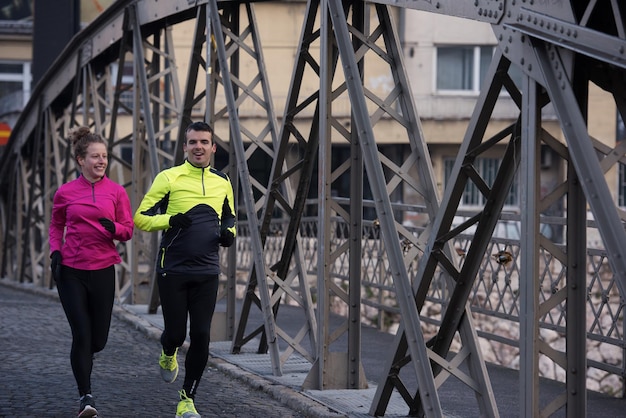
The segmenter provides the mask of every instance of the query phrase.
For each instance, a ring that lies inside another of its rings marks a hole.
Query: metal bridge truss
[[[227,253],[226,279],[219,298],[227,298],[227,313],[216,318],[223,338],[231,340],[233,353],[255,340],[259,352],[269,352],[276,376],[290,355],[298,353],[313,364],[305,385],[311,388],[364,388],[367,384],[360,365],[361,253],[364,181],[367,177],[402,319],[391,355],[385,361],[386,376],[379,384],[369,413],[383,416],[393,390],[399,391],[414,416],[443,416],[443,406],[436,390],[450,377],[458,379],[474,394],[482,416],[499,416],[468,305],[476,275],[516,173],[521,177],[522,225],[520,283],[521,416],[547,416],[563,408],[573,417],[585,411],[586,327],[585,221],[588,204],[598,225],[620,293],[626,294],[626,252],[625,213],[614,205],[604,174],[618,163],[626,163],[624,142],[611,149],[590,136],[587,129],[588,84],[593,83],[612,94],[622,118],[626,115],[626,31],[623,5],[617,1],[576,0],[552,2],[526,0],[426,1],[308,1],[284,114],[279,123],[274,111],[253,2],[119,0],[74,39],[37,86],[0,161],[2,257],[1,276],[51,288],[47,242],[52,196],[58,186],[75,176],[67,135],[70,128],[86,124],[109,140],[109,177],[125,185],[135,208],[157,171],[182,161],[182,132],[199,108],[216,129],[215,140],[230,156],[226,171],[239,191],[239,213],[249,224],[253,257],[238,325],[235,316],[235,249]],[[430,159],[409,85],[390,5],[490,22],[499,43],[442,199],[437,196]],[[133,241],[119,246],[124,261],[118,269],[118,299],[134,304],[142,284],[153,284],[153,263],[158,236],[137,231]],[[318,183],[317,317],[302,255],[299,230],[311,182]],[[422,234],[413,234],[395,217],[389,196],[398,188],[411,189],[423,199],[430,223]],[[420,314],[434,278],[443,273],[447,286],[441,321],[434,335],[424,335]],[[566,392],[544,405],[539,405],[539,356],[546,356],[566,372]],[[411,152],[400,161],[379,151],[376,127],[383,119],[404,127]],[[564,181],[546,194],[539,192],[539,147],[550,147],[568,169]],[[558,246],[539,233],[542,211],[566,201],[566,246]],[[538,324],[554,310],[566,311],[567,346],[564,352],[541,341]],[[190,19],[196,22],[183,90],[176,69],[184,59],[174,56],[173,27]],[[502,88],[520,108],[517,122],[493,136],[485,135]],[[478,214],[459,226],[451,227],[467,184],[475,184],[486,202]],[[385,64],[394,80],[394,89],[383,97],[364,86],[363,79],[373,59]],[[549,293],[539,288],[540,256],[546,253],[559,260],[567,274]],[[488,184],[473,165],[478,156],[506,144],[495,182]],[[302,327],[293,336],[280,326],[280,301],[288,298],[302,309]],[[287,222],[279,260],[266,260],[266,246],[276,238],[270,222],[277,213]],[[541,111],[550,104],[558,116],[565,144],[543,129]],[[349,143],[351,157],[334,168],[330,165],[331,140]],[[477,232],[461,258],[452,249],[452,241],[471,227]],[[344,303],[349,314],[340,326],[330,329],[330,303]],[[349,177],[350,205],[331,194],[333,182]],[[270,175],[256,178],[248,163],[260,157],[272,162]],[[330,222],[337,216],[350,227],[341,240]],[[509,75],[511,65],[523,71],[523,84],[516,87]],[[258,308],[264,326],[250,330],[247,323]],[[338,104],[342,98],[351,104],[347,124]],[[154,311],[158,305],[157,291],[151,288],[149,308]],[[349,271],[337,271],[337,260],[348,257]],[[123,76],[127,63],[132,63],[132,83]],[[350,285],[345,289],[334,278],[348,275]],[[320,88],[312,93],[303,90],[305,82]],[[409,265],[419,265],[413,278],[409,273]],[[311,178],[317,164],[320,179]]]

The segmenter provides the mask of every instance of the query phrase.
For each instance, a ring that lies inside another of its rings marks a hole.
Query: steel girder
[[[269,154],[275,164],[276,160],[271,150],[276,145],[276,128],[274,114],[269,95],[269,88],[261,51],[256,49],[260,46],[255,28],[256,22],[250,5],[246,5],[251,30],[242,31],[244,37],[250,34],[253,42],[252,47],[261,78],[253,79],[252,84],[261,83],[266,114],[270,129],[261,130],[262,135],[254,137],[250,131],[244,131],[238,115],[238,108],[242,102],[242,96],[254,100],[258,98],[254,92],[254,85],[245,86],[236,78],[237,72],[229,67],[225,39],[229,40],[229,54],[239,53],[239,49],[246,49],[246,44],[236,31],[221,22],[216,0],[210,1],[207,7],[207,18],[216,32],[219,27],[222,33],[216,33],[215,39],[219,67],[226,98],[228,116],[231,132],[230,146],[234,149],[241,186],[240,190],[245,205],[253,256],[253,270],[255,277],[251,276],[246,294],[248,298],[253,294],[252,283],[256,283],[263,316],[265,341],[260,344],[267,344],[272,364],[274,375],[281,375],[281,358],[278,344],[280,336],[289,341],[289,347],[301,352],[298,339],[310,331],[308,320],[294,340],[290,341],[276,324],[274,308],[280,303],[281,294],[270,294],[269,279],[274,281],[274,291],[279,287],[289,293],[291,281],[299,275],[292,275],[287,279],[283,275],[272,279],[272,272],[266,265],[262,246],[265,240],[261,233],[267,234],[268,229],[260,227],[258,209],[264,206],[266,186],[258,181],[255,185],[257,189],[261,186],[260,205],[255,205],[252,182],[246,163],[247,159],[258,147]],[[270,135],[273,147],[269,148],[263,143],[264,135]],[[242,133],[245,132],[252,145],[245,150]],[[242,329],[246,324],[247,318],[240,322],[236,337],[240,337]],[[266,218],[272,214],[264,210],[263,214]],[[303,306],[312,306],[310,302],[304,302]],[[286,358],[293,352],[289,348]],[[237,347],[238,341],[234,341],[233,347]],[[239,6],[234,6],[235,15]],[[293,236],[290,242],[297,243]],[[303,276],[299,274],[301,284]]]
[[[585,204],[587,200],[599,224],[605,244],[613,259],[611,265],[620,282],[620,293],[625,289],[623,270],[624,217],[611,198],[604,175],[607,169],[625,156],[620,145],[607,152],[589,137],[586,123],[587,83],[594,82],[613,94],[618,108],[623,113],[623,87],[610,82],[623,77],[624,27],[619,4],[611,1],[609,9],[599,7],[596,2],[573,2],[569,7],[552,7],[544,3],[519,3],[490,2],[502,5],[507,14],[493,28],[500,41],[500,53],[496,55],[493,68],[488,77],[456,162],[442,202],[442,210],[434,220],[432,232],[416,278],[418,307],[438,268],[444,270],[455,280],[438,334],[428,342],[429,358],[411,356],[411,361],[432,361],[435,380],[442,369],[435,359],[450,355],[449,349],[485,249],[485,244],[501,211],[521,154],[523,159],[522,225],[522,304],[520,339],[521,360],[520,367],[522,416],[548,416],[566,406],[567,416],[577,416],[586,410],[585,389],[583,373],[586,369],[583,322],[585,278],[583,265],[585,240]],[[537,163],[539,138],[559,153],[567,162],[567,180],[542,198],[538,192],[540,168]],[[503,85],[520,106],[520,121],[505,135],[483,139],[489,116]],[[567,252],[539,234],[540,213],[567,195]],[[538,362],[542,354],[567,372],[567,391],[542,405],[539,401],[540,387]],[[567,355],[542,341],[538,325],[550,311],[567,309]],[[473,166],[476,157],[510,134],[508,148],[493,185],[486,184]],[[468,183],[474,183],[485,197],[486,204],[480,213],[457,228],[450,228],[464,189]],[[538,287],[540,247],[561,261],[568,271],[565,283],[554,283],[548,294]],[[441,247],[461,232],[474,224],[477,230],[459,271],[444,254]],[[541,128],[540,110],[549,102],[555,107],[567,145],[565,149]],[[430,386],[420,383],[418,392],[409,404],[414,415],[437,416],[430,397]],[[510,62],[521,67],[527,78],[520,94],[505,74]],[[407,364],[401,353],[407,348],[398,340],[394,366],[389,368],[388,384],[396,384],[398,369]],[[400,2],[404,6],[428,10],[432,4],[423,2]],[[592,18],[594,8],[600,9],[601,22],[614,25],[601,26]],[[387,397],[377,399],[380,408],[371,410],[382,414]],[[612,151],[615,157],[599,162],[593,155],[609,156]]]
[[[389,11],[385,6],[375,6],[376,15],[379,26],[362,32],[358,29],[367,25],[354,23],[350,27],[338,1],[330,1],[328,6],[341,59],[348,92],[352,105],[355,130],[375,202],[382,237],[389,262],[398,301],[403,314],[405,331],[410,327],[408,343],[404,343],[412,358],[420,358],[425,361],[412,362],[418,383],[424,389],[425,399],[429,402],[427,409],[436,415],[441,413],[436,389],[426,352],[419,317],[412,294],[407,268],[424,250],[424,243],[428,234],[428,227],[422,236],[416,236],[402,226],[401,219],[394,219],[390,198],[395,188],[411,189],[423,198],[429,217],[433,218],[440,208],[429,156],[410,92],[409,82],[403,70],[401,50]],[[374,126],[387,116],[406,128],[407,139],[411,150],[404,161],[396,162],[375,147]],[[461,327],[469,341],[464,355],[469,357],[471,365],[470,379],[479,392],[486,393],[481,408],[487,416],[496,407],[490,392],[489,380],[482,363],[471,323],[471,316],[467,315]],[[375,53],[388,63],[396,88],[385,97],[377,97],[372,91],[363,90],[360,72],[363,71],[365,59],[368,53]],[[380,385],[377,394],[378,399],[390,394],[391,385]],[[417,179],[407,177],[412,166],[419,174]],[[353,16],[360,16],[355,3],[344,3],[354,5]],[[382,412],[380,407],[371,407],[374,414]],[[443,250],[451,255],[451,246]],[[406,393],[403,388],[397,386],[401,393]],[[352,170],[358,170],[358,166],[352,165]],[[360,274],[360,268],[351,274]]]
[[[439,416],[442,407],[438,398],[432,394],[450,375],[464,382],[474,393],[482,414],[486,416],[498,416],[497,410],[490,385],[471,325],[471,314],[466,308],[473,281],[505,201],[520,158],[519,126],[516,124],[483,141],[487,126],[498,96],[503,86],[514,87],[507,74],[509,62],[497,53],[485,79],[492,80],[482,91],[446,188],[440,211],[433,218],[431,231],[421,259],[413,286],[414,304],[421,310],[429,288],[439,268],[450,276],[448,301],[438,332],[426,342],[418,358],[411,350],[411,340],[416,338],[406,332],[410,319],[403,315],[404,327],[400,329],[395,341],[396,347],[393,358],[388,365],[388,376],[379,388],[371,411],[377,415],[383,413],[393,386],[403,394],[412,415],[421,416]],[[486,198],[487,203],[482,211],[454,229],[450,229],[467,182],[474,182]],[[510,140],[493,185],[487,185],[473,165],[476,157],[505,140]],[[460,268],[448,248],[454,237],[472,226],[476,226],[476,231]],[[430,366],[431,374],[416,375],[419,389],[414,396],[400,377],[400,368],[415,361]],[[450,346],[458,331],[462,346],[457,353],[450,353]],[[518,96],[512,89],[512,96]],[[418,327],[414,333],[421,333]]]
[[[256,27],[257,23],[251,4],[244,5],[249,28],[237,31],[217,19],[217,4],[210,4],[214,28],[221,27],[221,36],[215,36],[223,86],[227,91],[231,83],[236,89],[227,101],[232,130],[241,126],[246,138],[231,138],[230,146],[235,148],[235,157],[239,167],[245,167],[241,161],[257,158],[261,152],[273,163],[268,180],[250,178],[250,173],[240,174],[242,185],[241,190],[249,193],[248,198],[251,203],[246,213],[251,240],[253,263],[246,287],[242,310],[236,330],[232,338],[232,351],[237,354],[244,345],[259,336],[257,352],[264,353],[269,350],[274,374],[281,375],[284,362],[295,352],[312,361],[314,357],[302,342],[307,337],[314,338],[314,315],[310,292],[303,269],[304,263],[300,255],[298,231],[290,228],[284,235],[283,246],[289,249],[289,255],[295,252],[296,262],[291,266],[291,258],[270,267],[266,263],[263,247],[269,241],[277,238],[268,236],[273,233],[271,224],[276,196],[279,196],[280,210],[288,214],[294,201],[293,193],[288,182],[280,178],[287,170],[284,164],[285,155],[281,153],[278,138],[279,134],[271,97],[260,41]],[[304,318],[299,330],[292,336],[275,322],[279,304],[285,294],[304,311]],[[246,121],[236,120],[238,107],[245,105],[245,100],[259,103],[266,115],[267,123],[255,136],[252,128],[245,129]],[[246,86],[242,80],[233,77],[233,68],[225,65],[228,57],[240,57],[246,53],[258,67],[258,74]],[[264,325],[247,331],[249,316],[254,306],[260,309]],[[282,339],[287,345],[281,355],[278,344]],[[228,50],[221,51],[220,38],[225,39]],[[239,5],[233,8],[233,15],[238,14]],[[253,190],[257,192],[257,201],[254,202]],[[215,111],[215,116],[221,116],[221,112]],[[243,149],[244,144],[249,144],[247,149]]]

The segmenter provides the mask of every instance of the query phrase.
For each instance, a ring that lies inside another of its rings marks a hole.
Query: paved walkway
[[[392,347],[393,336],[364,327],[362,338],[363,365],[369,384],[369,389],[314,391],[301,389],[312,364],[293,354],[283,368],[283,376],[273,376],[269,355],[255,354],[256,343],[248,343],[238,355],[229,354],[230,342],[212,342],[209,366],[201,383],[196,404],[203,417],[319,417],[324,418],[347,417],[360,418],[367,417],[378,382],[385,371],[380,366]],[[77,406],[75,385],[69,362],[70,331],[55,292],[20,286],[5,280],[0,280],[0,387],[0,417],[48,416],[75,417]],[[162,327],[161,314],[149,315],[145,305],[116,306],[108,346],[96,357],[92,383],[100,417],[173,417],[176,409],[178,382],[170,385],[160,380],[156,366],[156,358],[160,348],[158,340]],[[500,417],[519,417],[519,377],[517,371],[488,364],[488,368]],[[438,391],[446,418],[480,416],[473,395],[455,379],[448,379]],[[626,399],[617,399],[589,391],[587,417],[626,417]],[[391,399],[385,417],[404,417],[409,412],[405,402],[396,395]],[[548,381],[541,384],[542,401],[553,399],[564,390],[561,384]],[[287,306],[277,318],[285,330],[291,321],[301,324],[296,311],[290,313]],[[565,417],[565,411],[560,411],[552,417]]]
[[[39,292],[25,292],[10,286],[0,285],[0,417],[8,418],[37,417],[76,417],[78,410],[78,395],[69,360],[71,333],[60,303],[54,296],[47,297]],[[116,307],[107,347],[96,355],[92,377],[92,388],[100,418],[153,417],[174,417],[178,400],[177,393],[183,381],[168,384],[160,379],[157,362],[160,344],[149,332],[139,332],[137,326],[127,321],[123,312]],[[307,415],[263,391],[259,385],[244,384],[240,378],[222,371],[219,359],[212,361],[201,382],[195,405],[203,417],[285,417],[302,418]]]

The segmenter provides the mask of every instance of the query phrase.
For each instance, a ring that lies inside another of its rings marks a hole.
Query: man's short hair
[[[200,122],[194,122],[189,125],[188,126],[185,131],[185,133],[186,133],[192,130],[195,131],[201,131],[208,132],[212,134],[213,134],[213,128],[207,123],[202,121]]]

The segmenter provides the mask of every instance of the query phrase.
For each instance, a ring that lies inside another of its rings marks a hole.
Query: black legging
[[[93,354],[102,350],[105,346],[108,338],[115,292],[115,271],[114,266],[99,270],[89,271],[75,269],[63,266],[61,276],[57,281],[57,287],[60,299],[71,329],[73,338],[70,356],[72,369],[76,380],[80,397],[91,392],[91,375],[93,363]]]
[[[161,343],[166,354],[170,355],[179,347],[183,345],[186,337],[188,314],[190,323],[190,345],[185,360],[185,369],[186,373],[183,386],[188,396],[193,397],[208,361],[211,322],[215,307],[219,282],[218,275],[189,276],[168,274],[157,276],[160,298],[164,321],[164,330],[161,336]]]

